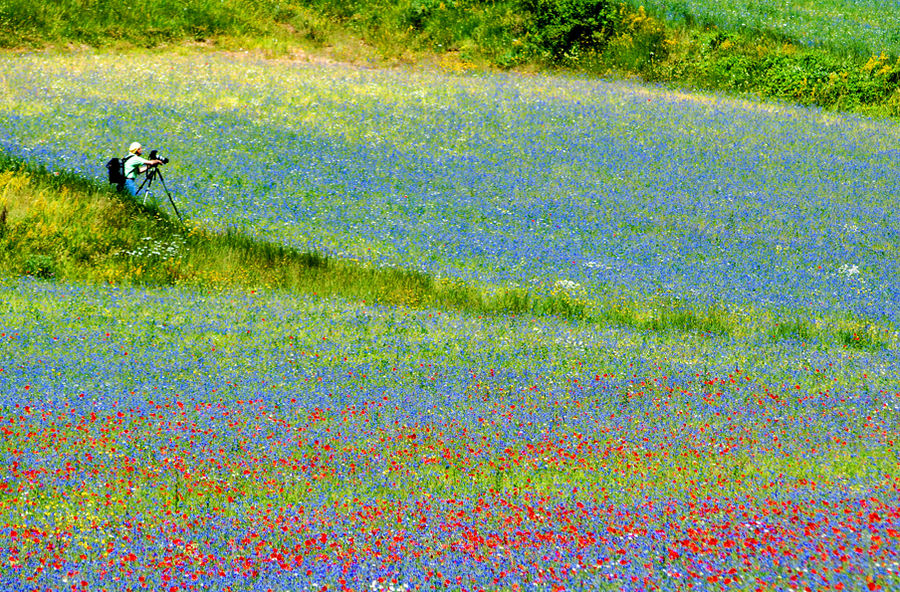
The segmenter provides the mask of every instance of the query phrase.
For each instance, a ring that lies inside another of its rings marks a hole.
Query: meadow
[[[711,25],[724,30],[744,31],[773,36],[796,42],[803,46],[826,46],[837,52],[867,56],[884,52],[896,55],[900,50],[900,5],[896,1],[858,0],[828,0],[819,2],[772,0],[750,2],[743,0],[730,0],[714,2],[703,0],[650,0],[639,3],[651,11],[661,15],[672,21],[693,24]]]
[[[173,159],[163,170],[190,225],[210,230],[227,230],[380,269],[406,268],[487,291],[520,287],[539,297],[561,294],[587,307],[625,300],[649,314],[666,302],[691,310],[721,310],[748,325],[721,332],[608,323],[535,315],[377,304],[266,286],[158,286],[48,281],[5,275],[0,284],[0,566],[0,588],[14,590],[824,590],[893,589],[900,581],[900,514],[897,217],[897,127],[888,121],[575,77],[466,74],[453,61],[436,70],[381,70],[262,61],[236,54],[12,55],[0,65],[0,149],[33,163],[102,182],[103,163],[136,139]],[[815,334],[817,325],[848,323],[881,336],[868,347]],[[775,333],[753,326],[759,316],[792,322]],[[137,250],[125,254],[140,263],[161,257]],[[18,191],[8,183],[0,188],[5,207]]]
[[[0,48],[40,50],[55,48],[127,51],[139,48],[159,51],[159,59],[172,48],[201,47],[231,52],[249,50],[271,58],[317,57],[369,66],[451,63],[457,68],[529,71],[561,71],[639,80],[692,90],[702,89],[756,99],[772,99],[877,117],[900,117],[900,39],[897,1],[857,0],[766,0],[762,2],[690,0],[454,0],[446,2],[433,0],[318,0],[296,3],[267,0],[158,0],[139,15],[115,0],[7,0],[0,5]]]
[[[102,179],[105,161],[136,139],[173,159],[164,170],[188,217],[211,229],[227,228],[329,254],[494,285],[520,285],[538,294],[567,289],[574,298],[592,301],[613,293],[644,299],[672,299],[692,304],[850,315],[891,326],[898,320],[897,215],[893,204],[899,181],[896,163],[899,131],[890,120],[861,119],[776,104],[759,104],[579,78],[463,75],[444,72],[385,70],[266,63],[250,59],[169,55],[157,64],[141,56],[20,56],[5,63],[2,149],[29,161]]]
[[[461,589],[854,589],[896,585],[898,507],[896,353],[813,352],[799,345],[775,349],[693,335],[672,339],[621,329],[600,331],[542,318],[481,318],[272,293],[70,286],[24,280],[3,284],[2,386],[4,566],[0,580],[4,589],[176,590]]]

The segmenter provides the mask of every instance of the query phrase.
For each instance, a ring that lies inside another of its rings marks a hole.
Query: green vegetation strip
[[[7,156],[0,156],[0,273],[56,280],[141,285],[176,285],[218,288],[273,289],[396,306],[457,310],[472,314],[545,315],[599,326],[620,326],[666,334],[691,333],[748,338],[759,335],[775,341],[794,339],[821,345],[873,351],[898,345],[897,331],[852,317],[812,319],[801,313],[787,320],[767,311],[732,310],[722,307],[700,308],[668,296],[637,298],[609,295],[598,301],[560,289],[548,295],[537,295],[518,287],[479,286],[409,270],[380,267],[298,250],[284,245],[255,240],[234,231],[214,234],[187,221],[183,225],[163,212],[71,172],[49,172]]]

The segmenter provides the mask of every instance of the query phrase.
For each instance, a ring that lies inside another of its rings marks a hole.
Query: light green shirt
[[[135,154],[131,154],[124,163],[124,170],[125,178],[134,180],[140,172],[140,167],[149,163],[150,162]]]

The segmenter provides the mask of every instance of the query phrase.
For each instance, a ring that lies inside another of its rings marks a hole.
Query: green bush
[[[608,0],[521,0],[521,7],[529,16],[527,34],[533,46],[556,61],[576,55],[581,52],[597,52],[602,50],[616,31],[619,20],[618,5]]]
[[[445,6],[440,0],[410,0],[402,7],[402,20],[403,24],[416,30],[422,30],[429,19],[434,13]]]
[[[831,54],[821,49],[800,49],[793,45],[735,33],[727,35],[719,31],[694,31],[681,39],[678,46],[658,68],[659,78],[676,83],[705,88],[781,99],[798,103],[852,111],[875,109],[887,115],[900,115],[900,63],[887,56],[876,56],[863,64],[850,57]]]

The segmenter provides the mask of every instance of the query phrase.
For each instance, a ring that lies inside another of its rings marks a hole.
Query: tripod
[[[183,224],[182,216],[178,210],[173,198],[165,183],[164,177],[158,167],[157,165],[151,167],[147,170],[145,178],[135,193],[136,198],[146,186],[145,198],[146,200],[146,194],[150,189],[154,181],[158,178],[169,201],[180,222]]]

